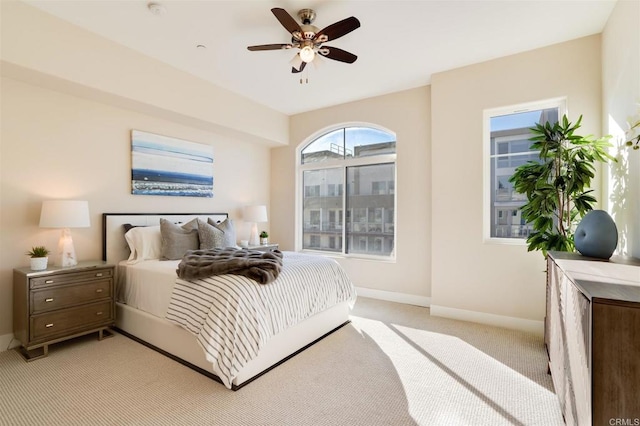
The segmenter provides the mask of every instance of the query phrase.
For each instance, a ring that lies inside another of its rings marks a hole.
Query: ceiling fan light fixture
[[[303,47],[300,51],[299,55],[303,62],[310,63],[308,62],[314,61],[313,60],[315,56],[315,52],[313,48],[308,45]]]
[[[302,59],[301,59],[299,54],[296,54],[290,62],[291,66],[296,69],[299,70],[301,66],[303,63]]]

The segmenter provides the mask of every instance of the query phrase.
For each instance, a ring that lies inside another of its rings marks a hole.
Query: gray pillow
[[[217,248],[225,248],[225,235],[223,231],[212,225],[200,219],[197,219],[198,228],[199,244],[199,248],[202,250]]]
[[[224,245],[221,247],[237,247],[237,241],[235,227],[232,219],[227,218],[222,223],[216,223],[210,218],[208,218],[208,224],[212,225],[224,233]]]
[[[197,250],[199,246],[198,223],[195,219],[181,226],[173,223],[165,219],[160,218],[161,244],[161,260],[172,260],[181,259],[188,250]]]

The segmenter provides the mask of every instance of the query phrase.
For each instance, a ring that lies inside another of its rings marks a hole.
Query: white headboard
[[[130,224],[136,226],[150,226],[159,225],[161,217],[176,223],[185,223],[193,219],[198,217],[206,221],[209,217],[217,223],[223,221],[228,218],[228,213],[103,213],[103,260],[115,265],[122,260],[126,260],[129,256],[129,248],[124,236],[124,224]]]

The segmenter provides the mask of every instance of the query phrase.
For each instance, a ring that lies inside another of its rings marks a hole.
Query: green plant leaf
[[[574,251],[573,232],[577,220],[593,208],[597,201],[589,188],[591,181],[595,176],[595,162],[616,161],[608,152],[610,135],[595,140],[592,135],[584,136],[577,134],[583,119],[582,114],[574,124],[564,115],[560,121],[555,123],[538,123],[529,129],[531,133],[531,149],[539,151],[539,162],[529,162],[516,168],[509,180],[513,185],[515,191],[526,195],[527,201],[521,208],[521,213],[524,220],[531,224],[533,229],[527,239],[528,251],[541,251],[546,256],[547,250]]]

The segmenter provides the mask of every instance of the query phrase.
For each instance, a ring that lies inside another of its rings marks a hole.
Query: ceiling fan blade
[[[313,60],[312,63],[314,67],[314,69],[318,70],[319,69],[325,64],[325,62],[322,56],[323,55],[316,55]]]
[[[334,40],[345,35],[354,30],[360,27],[360,23],[358,19],[352,16],[352,17],[347,18],[330,25],[319,31],[314,37],[314,41],[322,43],[328,41]]]
[[[322,46],[322,48],[318,50],[318,53],[330,59],[331,59],[347,63],[352,63],[357,60],[357,56],[351,53],[341,49],[333,47],[326,46]]]
[[[290,44],[265,44],[267,45],[262,45],[248,46],[247,49],[251,51],[275,50],[286,49],[291,49],[293,46]]]
[[[296,33],[299,35],[302,33],[301,27],[289,13],[285,10],[281,8],[272,8],[271,10],[272,12],[281,24],[287,31],[293,35]]]
[[[290,62],[291,66],[295,69],[300,69],[302,63],[303,64],[304,63],[300,57],[299,53],[297,53],[292,59]]]
[[[299,73],[303,71],[307,63],[306,62],[302,62],[299,69],[297,69],[294,67],[292,67],[292,73]]]

